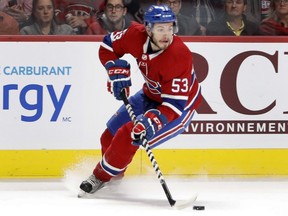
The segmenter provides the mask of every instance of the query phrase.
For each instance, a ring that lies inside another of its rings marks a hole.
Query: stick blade
[[[192,205],[196,200],[198,195],[197,194],[193,196],[187,200],[182,200],[176,201],[175,205],[171,208],[178,210],[179,210],[192,206]]]

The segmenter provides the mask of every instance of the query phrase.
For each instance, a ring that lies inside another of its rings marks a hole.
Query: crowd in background
[[[123,30],[129,26],[133,21],[143,23],[143,19],[144,11],[152,4],[165,4],[169,6],[176,15],[178,24],[178,35],[207,35],[211,36],[216,35],[228,36],[255,35],[288,35],[288,0],[96,0],[0,0],[0,35],[15,35],[19,34],[24,35],[102,35],[117,30]]]

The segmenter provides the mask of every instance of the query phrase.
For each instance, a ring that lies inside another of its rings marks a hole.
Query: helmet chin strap
[[[151,35],[151,37],[148,33],[148,36],[150,40],[151,43],[155,45],[155,46],[159,48],[160,51],[161,49],[156,43],[153,38],[153,34],[151,30],[150,29]]]

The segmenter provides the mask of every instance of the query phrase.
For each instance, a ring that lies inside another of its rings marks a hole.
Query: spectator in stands
[[[26,25],[29,21],[30,16],[32,11],[32,0],[0,0],[0,11],[2,11],[13,17],[18,23],[20,28]]]
[[[123,0],[123,4],[125,5],[127,9],[126,18],[130,20],[137,21],[135,22],[143,23],[144,10],[143,10],[142,6],[143,0]],[[101,5],[99,9],[100,13],[102,12],[102,13],[104,12],[106,3],[105,0],[102,0],[103,3]]]
[[[163,3],[169,6],[175,14],[177,18],[178,30],[177,34],[180,35],[202,35],[202,34],[199,23],[197,21],[194,16],[188,16],[181,14],[182,1],[180,0],[158,0],[157,3],[159,4],[163,4]]]
[[[141,23],[143,23],[144,10],[143,9],[141,6],[140,1],[142,0],[124,0],[124,2],[127,8],[127,15],[130,15],[134,21]]]
[[[18,35],[19,33],[19,25],[17,21],[12,17],[5,13],[0,11],[0,35]]]
[[[261,34],[266,35],[288,35],[288,0],[272,0],[270,4],[270,16],[266,19],[264,19],[260,25]]]
[[[210,22],[221,16],[222,16],[225,1],[221,0],[192,0],[192,13],[198,22],[203,26],[207,25]],[[247,4],[245,14],[249,20],[250,20],[254,22],[259,23],[261,19],[261,6],[264,7],[267,5],[265,2],[269,2],[271,0],[247,0]]]
[[[95,21],[100,8],[104,1],[105,0],[84,0],[86,1],[80,0],[54,0],[55,4],[55,11],[56,19],[59,24],[63,24],[65,23],[70,25],[74,30],[77,34],[84,34],[87,30],[88,26]]]
[[[260,26],[255,23],[247,19],[244,13],[246,9],[247,4],[247,0],[225,0],[224,11],[225,13],[221,17],[214,21],[210,22],[207,26],[206,35],[238,36],[245,35],[260,35],[259,27]]]
[[[106,34],[118,30],[120,31],[125,29],[130,25],[131,21],[131,19],[127,19],[126,16],[127,12],[127,8],[124,2],[124,0],[105,0],[105,6],[104,11],[95,22],[92,23],[88,28],[86,34]]]
[[[27,26],[23,27],[20,31],[21,34],[26,35],[66,35],[75,34],[71,26],[70,26],[66,24],[62,24],[58,25],[55,20],[55,8],[54,1],[52,0],[33,0],[32,11],[31,20],[32,18],[32,25]]]
[[[261,17],[260,19],[261,21],[267,18],[268,18],[269,14],[269,10],[271,2],[271,0],[260,0],[261,5],[260,8],[260,17]]]

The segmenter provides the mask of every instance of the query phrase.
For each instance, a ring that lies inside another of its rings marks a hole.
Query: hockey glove
[[[131,85],[130,69],[130,65],[127,61],[119,59],[112,61],[108,61],[105,65],[108,75],[107,88],[110,93],[118,100],[122,100],[121,95],[122,88],[123,89],[125,89],[126,95],[128,97],[130,93],[130,89],[129,88]]]
[[[142,145],[142,139],[145,137],[148,141],[154,136],[157,131],[164,127],[167,123],[168,122],[166,116],[162,114],[159,110],[155,109],[149,109],[144,115],[142,114],[138,116],[137,115],[136,123],[132,130],[131,135],[132,140],[133,138],[133,144],[138,146]]]

